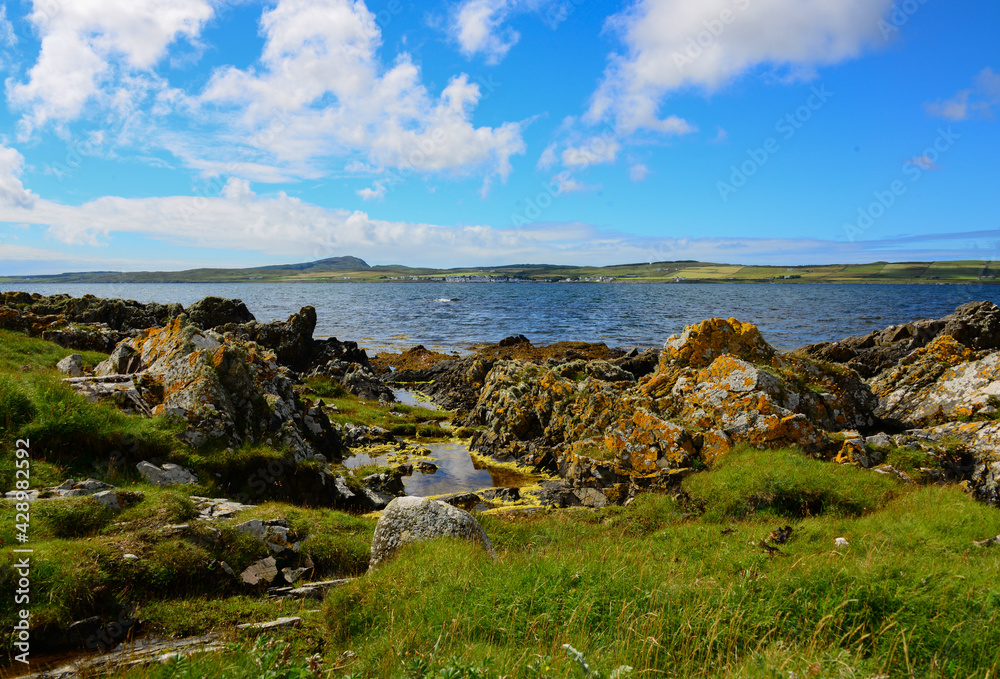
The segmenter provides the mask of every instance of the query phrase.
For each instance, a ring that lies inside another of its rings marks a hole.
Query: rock
[[[251,322],[257,320],[242,301],[237,299],[226,299],[218,297],[208,296],[192,304],[187,310],[188,321],[203,329],[209,329],[228,324],[239,324]]]
[[[464,510],[469,511],[479,504],[481,500],[480,496],[475,493],[469,492],[455,493],[440,496],[435,499]]]
[[[372,552],[369,567],[373,569],[389,560],[401,546],[409,543],[441,537],[453,537],[467,539],[481,544],[492,557],[496,558],[491,542],[479,523],[467,512],[440,501],[417,497],[408,496],[395,499],[384,511],[378,521],[372,543]]]
[[[238,630],[254,632],[259,633],[279,629],[300,628],[303,620],[299,617],[283,617],[275,620],[261,623],[249,623],[237,625]]]
[[[127,561],[136,561],[140,559],[137,555],[129,553],[125,553],[127,554],[123,554],[123,559]]]
[[[468,413],[476,404],[486,379],[496,360],[474,356],[468,356],[463,358],[437,361],[425,368],[419,369],[404,369],[385,375],[383,379],[392,383],[403,384],[426,395],[435,403],[447,409],[462,414]]]
[[[981,548],[988,547],[996,545],[1000,545],[1000,535],[999,535],[980,541],[973,541],[973,544],[977,547]]]
[[[286,583],[293,584],[299,580],[309,569],[304,567],[300,568],[285,567],[280,570]]]
[[[259,323],[252,321],[248,323],[230,323],[217,326],[215,331],[233,339],[242,342],[252,342],[273,352],[278,363],[299,371],[307,371],[314,356],[314,341],[312,336],[317,320],[316,311],[312,306],[306,306],[283,322]]]
[[[103,506],[114,511],[120,511],[122,508],[117,495],[118,494],[111,490],[106,490],[95,493],[91,496],[93,499]]]
[[[958,307],[954,313],[937,320],[921,320],[902,325],[891,326],[862,337],[853,337],[833,343],[822,343],[803,347],[800,351],[816,359],[845,364],[866,378],[872,377],[892,367],[901,359],[915,350],[927,345],[940,336],[947,335],[972,350],[1000,349],[1000,309],[990,301],[966,303]]]
[[[294,534],[289,530],[286,519],[278,519],[263,521],[255,519],[233,526],[234,529],[248,534],[267,546],[271,550],[277,554],[287,550],[294,551],[299,551],[299,544],[295,539]]]
[[[852,464],[867,469],[880,465],[885,456],[880,452],[866,445],[865,439],[859,435],[852,438],[848,438],[843,441],[840,449],[835,459],[836,462],[843,464]]]
[[[390,495],[401,495],[405,493],[405,489],[402,479],[402,475],[397,473],[384,472],[363,477],[362,482],[366,487],[377,490]]]
[[[198,484],[198,478],[194,473],[175,464],[164,463],[160,468],[147,461],[138,462],[136,467],[140,474],[150,483],[157,486],[184,485]]]
[[[199,511],[199,519],[203,521],[213,521],[219,519],[225,519],[231,517],[240,511],[255,508],[257,505],[244,504],[223,498],[210,498],[193,495],[189,497]]]
[[[931,425],[949,421],[997,414],[1000,403],[1000,352],[994,352],[987,355],[971,350],[948,335],[943,335],[903,358],[892,368],[885,371],[872,381],[873,392],[879,397],[878,416],[910,428]]]
[[[151,415],[151,409],[143,398],[130,375],[109,375],[103,376],[68,378],[63,380],[67,385],[92,402],[109,402],[125,412],[143,415]]]
[[[250,565],[242,572],[240,577],[244,583],[252,586],[260,584],[270,584],[277,578],[278,572],[274,557],[268,557]]]
[[[510,336],[501,340],[498,344],[501,347],[508,347],[525,344],[530,344],[530,340],[520,333],[520,335]]]
[[[607,497],[597,489],[593,488],[580,488],[573,491],[582,506],[586,507],[599,508],[606,506],[608,503]]]
[[[295,461],[307,459],[339,459],[342,452],[339,435],[323,414],[298,397],[293,388],[293,375],[278,364],[274,354],[252,342],[233,339],[232,332],[225,337],[217,332],[200,330],[181,316],[162,328],[148,330],[123,344],[129,349],[116,349],[115,362],[110,358],[97,368],[101,373],[119,370],[122,366],[113,364],[126,354],[138,358],[141,370],[129,378],[151,414],[172,414],[186,421],[187,429],[180,437],[194,447],[219,440],[231,447],[270,439],[288,447]]]
[[[850,544],[848,540],[842,537],[837,537],[834,542],[835,546],[839,548],[842,547],[848,547]]]
[[[365,505],[368,511],[376,511],[384,509],[395,499],[392,495],[389,495],[378,490],[364,485],[361,489]]]
[[[135,350],[129,345],[125,343],[121,343],[115,347],[108,359],[100,363],[95,369],[95,375],[102,376],[132,374],[143,370],[141,358]]]
[[[423,460],[416,462],[416,469],[422,474],[434,474],[438,470],[438,466],[430,462]]]
[[[508,503],[515,502],[521,499],[520,489],[517,488],[495,487],[483,490],[479,492],[480,497],[486,501],[496,501],[504,503]]]
[[[71,354],[58,362],[56,367],[59,372],[70,377],[80,377],[84,375],[83,366],[83,357],[79,354]]]
[[[352,394],[364,400],[395,402],[395,396],[390,388],[382,383],[381,379],[370,370],[358,364],[351,364],[342,379],[343,386]]]
[[[34,489],[27,491],[12,490],[5,493],[4,497],[11,500],[19,499],[19,493],[26,492],[28,502],[39,499],[90,496],[106,491],[115,491],[114,486],[94,479],[89,478],[82,481],[77,481],[73,479],[68,479],[58,486],[48,488]],[[131,504],[142,499],[142,493],[131,493],[127,494],[120,494],[119,499]]]

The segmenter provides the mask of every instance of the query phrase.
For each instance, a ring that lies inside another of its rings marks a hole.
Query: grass
[[[802,517],[824,514],[853,516],[868,513],[882,506],[899,491],[898,483],[887,476],[876,474],[847,465],[837,465],[812,459],[794,449],[781,449],[762,451],[747,447],[737,447],[723,458],[710,473],[695,474],[684,480],[683,487],[695,505],[705,508],[705,517],[714,520],[740,519],[753,514],[766,514],[779,518]]]
[[[775,526],[768,514],[750,516],[724,535],[722,525],[706,517],[685,520],[672,498],[642,495],[628,508],[601,511],[575,510],[538,518],[481,517],[500,555],[496,563],[469,544],[445,541],[410,546],[384,568],[328,595],[325,610],[330,639],[328,658],[348,649],[357,654],[357,677],[408,677],[407,668],[421,663],[441,669],[454,659],[493,667],[485,676],[582,676],[561,645],[576,646],[603,676],[626,664],[638,674],[696,677],[852,676],[984,676],[1000,667],[994,648],[1000,640],[1000,599],[993,582],[1000,552],[976,549],[970,541],[1000,531],[1000,518],[995,509],[976,504],[956,488],[930,486],[896,497],[875,513],[851,516],[828,514],[795,521],[792,541],[783,547],[785,557],[772,557],[755,545]],[[541,659],[552,669],[533,675],[529,667]],[[850,548],[834,550],[835,537],[848,537]]]
[[[235,519],[210,526],[190,522],[198,514],[189,498],[180,490],[136,485],[128,490],[143,493],[145,500],[115,515],[90,498],[41,501],[32,506],[32,625],[42,633],[57,634],[73,621],[95,615],[113,619],[123,607],[139,607],[139,616],[151,625],[148,630],[174,634],[204,633],[223,620],[271,619],[259,596],[244,591],[216,565],[223,560],[238,572],[269,553],[266,547],[232,526],[248,519],[286,518],[300,539],[299,559],[310,558],[314,566],[307,577],[317,579],[358,575],[366,569],[375,521],[330,510],[312,510],[279,503],[267,503],[245,511]],[[3,544],[14,544],[15,503],[0,500]],[[12,567],[13,553],[0,553],[0,586],[14,590],[17,576]],[[204,613],[182,619],[171,618],[165,611],[185,609],[192,606],[204,608]],[[0,602],[0,617],[7,619],[15,614],[12,596]],[[123,560],[124,552],[139,555],[138,561]],[[189,529],[167,528],[184,522]],[[159,613],[147,615],[146,608]]]

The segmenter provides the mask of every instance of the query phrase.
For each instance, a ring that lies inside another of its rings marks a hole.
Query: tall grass
[[[735,533],[723,534],[718,524],[702,520],[679,520],[669,499],[652,497],[603,522],[588,511],[567,512],[547,518],[512,521],[483,517],[500,555],[498,564],[465,542],[439,542],[410,546],[391,564],[329,595],[325,609],[334,652],[349,649],[359,654],[359,676],[403,676],[411,658],[454,657],[478,661],[491,657],[497,676],[529,676],[529,663],[550,656],[553,670],[541,676],[571,676],[576,669],[561,649],[564,643],[579,648],[597,669],[631,665],[637,673],[683,677],[748,676],[788,676],[789,670],[803,676],[916,676],[981,677],[998,669],[1000,597],[994,584],[1000,553],[974,548],[970,541],[1000,532],[1000,518],[995,509],[976,504],[954,488],[927,487],[890,502],[882,511],[864,516],[814,516],[798,522],[782,556],[770,556],[757,545],[775,525],[768,518],[740,522]],[[852,547],[834,550],[835,537],[847,536]],[[654,529],[648,520],[651,514],[664,520]]]

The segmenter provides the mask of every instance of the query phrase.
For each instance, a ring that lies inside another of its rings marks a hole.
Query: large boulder
[[[927,426],[955,420],[982,417],[992,417],[997,414],[1000,403],[1000,352],[987,353],[972,350],[948,335],[941,335],[925,346],[904,357],[892,368],[883,372],[872,380],[872,389],[880,401],[876,413],[881,417],[911,427]]]
[[[374,569],[389,560],[404,544],[444,537],[462,538],[481,544],[491,556],[496,557],[492,544],[478,521],[468,512],[441,501],[419,497],[409,496],[393,500],[383,512],[376,526],[372,542],[369,568]]]
[[[306,306],[283,322],[258,323],[254,321],[246,323],[231,323],[219,325],[215,328],[218,333],[243,342],[252,342],[273,351],[279,363],[297,370],[303,370],[309,363],[313,353],[313,334],[317,321],[317,315],[314,307]]]

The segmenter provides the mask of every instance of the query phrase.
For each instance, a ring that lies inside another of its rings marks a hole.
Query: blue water
[[[767,340],[780,349],[789,350],[805,344],[863,334],[896,323],[944,316],[964,302],[986,299],[996,301],[1000,288],[977,285],[669,284],[528,284],[396,283],[369,283],[88,284],[82,285],[44,284],[0,285],[0,291],[23,290],[45,294],[63,293],[189,304],[209,294],[242,299],[259,321],[283,320],[304,305],[313,305],[318,311],[317,337],[334,336],[342,340],[354,340],[372,351],[404,348],[419,344],[439,349],[466,349],[473,343],[493,342],[514,334],[524,334],[536,345],[564,340],[599,341],[615,347],[657,347],[686,325],[713,316],[733,317],[758,325]]]

